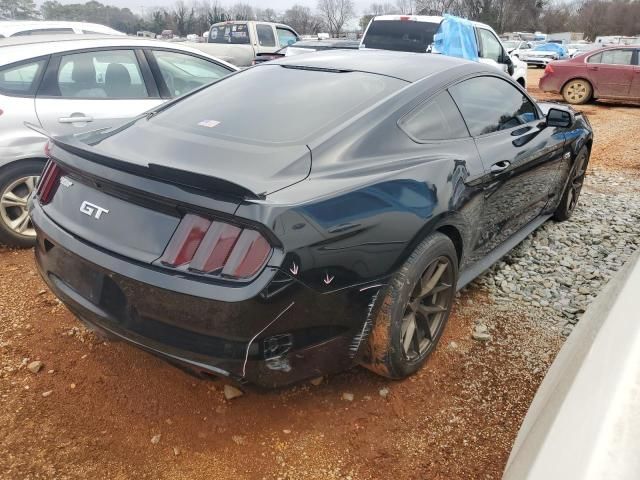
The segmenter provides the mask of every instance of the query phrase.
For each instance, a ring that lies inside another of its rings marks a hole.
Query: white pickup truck
[[[424,53],[433,51],[434,37],[445,17],[435,16],[409,15],[383,15],[372,18],[361,40],[360,48],[418,52]],[[527,84],[527,64],[512,56],[510,57],[494,30],[488,25],[477,22],[472,22],[478,49],[478,62],[494,65],[499,69],[509,73],[512,78],[525,89]]]
[[[257,54],[272,53],[299,40],[299,36],[294,29],[284,24],[252,21],[229,21],[213,24],[206,36],[206,43],[189,43],[190,46],[211,55],[240,67],[251,66],[253,61]]]

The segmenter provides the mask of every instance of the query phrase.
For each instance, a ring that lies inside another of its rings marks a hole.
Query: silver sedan
[[[183,45],[133,37],[57,35],[0,39],[0,243],[24,248],[34,244],[35,234],[26,209],[27,199],[35,187],[45,161],[44,147],[46,138],[26,127],[25,122],[37,125],[52,135],[66,135],[112,126],[155,107],[167,100],[219,79],[237,70],[235,66]]]

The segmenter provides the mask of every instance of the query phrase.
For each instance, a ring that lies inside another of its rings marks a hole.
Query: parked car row
[[[275,387],[361,364],[386,377],[403,378],[419,370],[438,343],[448,319],[456,290],[468,283],[548,219],[567,220],[576,207],[591,151],[592,131],[585,117],[565,106],[535,102],[519,84],[495,66],[447,56],[373,50],[336,50],[284,57],[227,76],[116,126],[79,135],[53,135],[46,150],[49,160],[28,209],[37,238],[35,253],[39,272],[52,291],[87,325],[192,369],[236,381]],[[157,53],[143,49],[136,57],[151,62]],[[150,69],[157,86],[165,78]]]

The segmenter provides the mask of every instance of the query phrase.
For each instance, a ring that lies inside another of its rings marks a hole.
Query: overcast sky
[[[251,4],[253,6],[259,8],[271,8],[277,11],[283,11],[294,4],[298,3],[309,7],[315,11],[317,0],[271,0],[267,1],[253,0],[218,0],[222,5],[229,6],[238,2]],[[143,9],[146,10],[150,8],[158,6],[163,7],[171,7],[175,2],[175,0],[97,0],[104,4],[130,8],[135,13],[140,14]],[[361,15],[366,7],[370,4],[375,2],[376,0],[354,0],[357,15]],[[83,3],[79,0],[59,0],[62,4],[69,3]],[[185,0],[185,3],[190,3],[190,0]],[[36,2],[41,4],[43,0]],[[377,0],[380,4],[380,0]]]

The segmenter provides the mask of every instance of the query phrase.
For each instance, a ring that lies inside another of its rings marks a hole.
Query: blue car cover
[[[442,54],[466,59],[474,61],[478,61],[478,46],[474,28],[472,23],[468,20],[445,13],[444,18],[434,36],[434,52]]]

